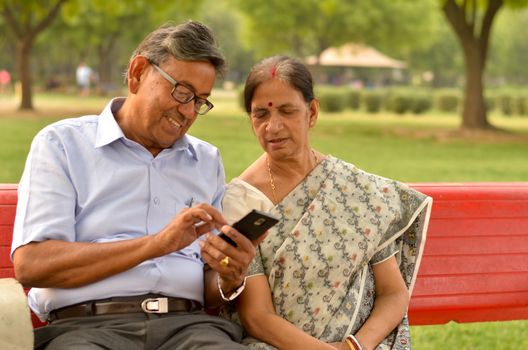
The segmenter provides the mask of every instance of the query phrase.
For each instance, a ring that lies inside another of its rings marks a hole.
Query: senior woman
[[[402,183],[365,172],[346,162],[313,149],[309,141],[309,130],[316,125],[318,114],[318,102],[314,95],[311,74],[303,64],[289,57],[275,56],[264,60],[254,66],[247,79],[244,92],[244,101],[255,135],[265,152],[239,176],[231,181],[224,198],[224,214],[228,220],[235,221],[254,208],[270,212],[281,220],[258,247],[258,252],[248,272],[246,288],[237,301],[237,314],[232,313],[231,317],[238,317],[248,333],[247,343],[251,349],[410,349],[409,328],[406,314],[423,247],[432,200]]]

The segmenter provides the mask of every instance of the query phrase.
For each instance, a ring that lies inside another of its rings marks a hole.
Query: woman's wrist
[[[238,284],[234,287],[230,288],[226,291],[222,288],[222,279],[218,273],[217,278],[217,286],[221,297],[224,301],[228,301],[228,302],[233,300],[244,290],[246,282],[246,278],[244,276],[244,278],[240,284]]]
[[[363,350],[363,348],[359,341],[358,341],[356,337],[350,334],[347,337],[345,340],[346,344],[349,346],[350,350]]]

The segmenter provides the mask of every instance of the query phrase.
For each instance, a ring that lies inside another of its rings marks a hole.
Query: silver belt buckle
[[[142,310],[146,313],[168,313],[168,298],[161,297],[163,298],[149,298],[142,301],[141,306]]]

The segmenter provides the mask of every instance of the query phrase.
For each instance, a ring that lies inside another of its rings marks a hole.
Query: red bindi
[[[273,103],[272,102],[268,102],[268,106],[271,107],[273,106]]]

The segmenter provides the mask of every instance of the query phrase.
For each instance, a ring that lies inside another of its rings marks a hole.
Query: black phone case
[[[266,213],[254,209],[241,219],[232,225],[234,228],[249,239],[251,240],[255,240],[258,238],[279,221],[275,218]],[[220,232],[219,236],[235,247],[237,246],[235,242],[226,235]]]

